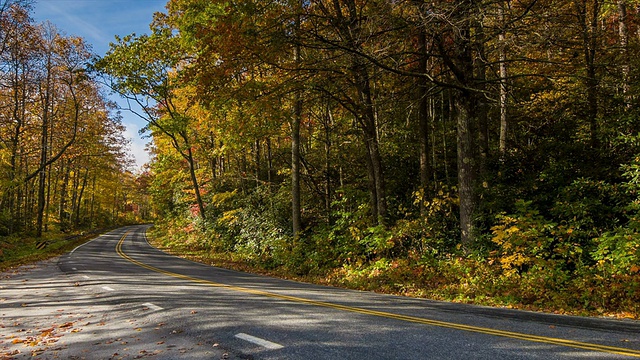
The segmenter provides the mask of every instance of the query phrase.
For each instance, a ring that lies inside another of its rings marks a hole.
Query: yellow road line
[[[375,316],[421,324],[478,333],[546,344],[557,345],[586,350],[640,358],[640,350],[609,346],[549,337],[506,331],[482,327],[447,322],[405,315],[396,314],[320,301],[285,295],[214,282],[168,271],[138,261],[125,254],[122,249],[122,245],[130,232],[126,232],[116,246],[116,251],[121,257],[134,264],[149,270],[169,276],[193,282],[240,292],[317,306],[355,313]]]

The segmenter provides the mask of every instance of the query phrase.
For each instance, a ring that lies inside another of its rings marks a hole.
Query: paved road
[[[6,275],[0,284],[0,358],[85,359],[183,358],[204,359],[486,359],[609,359],[640,357],[640,322],[580,318],[446,303],[323,287],[210,267],[173,257],[149,246],[145,237],[146,226],[132,226],[110,232],[60,258],[57,264],[45,263],[27,271]]]

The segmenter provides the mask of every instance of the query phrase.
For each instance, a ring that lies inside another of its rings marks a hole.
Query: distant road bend
[[[491,359],[640,358],[640,322],[573,317],[447,303],[331,288],[243,273],[202,265],[163,253],[147,243],[145,234],[148,226],[129,226],[103,235],[60,258],[59,268],[70,276],[83,276],[120,295],[119,301],[142,304],[153,311],[157,318],[183,330],[185,335],[214,344],[241,358],[278,359],[456,359],[464,358]]]

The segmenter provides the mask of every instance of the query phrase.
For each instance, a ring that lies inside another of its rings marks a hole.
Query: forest
[[[438,299],[568,313],[640,318],[640,100],[639,96],[640,4],[637,0],[460,0],[404,1],[358,0],[271,1],[169,0],[165,13],[156,13],[149,34],[116,37],[104,58],[86,58],[80,39],[55,37],[47,27],[33,26],[11,7],[3,12],[1,161],[0,229],[8,233],[55,224],[60,227],[109,222],[134,204],[155,220],[152,236],[162,248],[208,262],[339,286]],[[129,110],[146,121],[152,159],[144,173],[123,182],[122,149],[114,135],[118,122],[92,81],[103,83],[133,104]],[[12,40],[10,29],[20,27],[33,31],[34,47]]]
[[[94,75],[89,73],[88,66],[94,56],[83,38],[63,35],[51,22],[36,24],[30,16],[33,2],[20,0],[0,1],[0,263],[5,260],[29,239],[59,239],[82,231],[108,227],[127,222],[137,222],[151,213],[142,191],[144,179],[129,172],[128,140],[123,137],[124,128],[114,104],[107,100],[105,89]]]

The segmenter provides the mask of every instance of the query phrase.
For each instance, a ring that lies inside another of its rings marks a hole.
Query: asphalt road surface
[[[640,322],[573,317],[439,302],[317,286],[221,269],[195,263],[166,254],[150,246],[145,237],[146,226],[130,226],[102,235],[61,258],[3,274],[0,283],[0,359],[142,359],[498,359],[611,359],[640,357]]]

